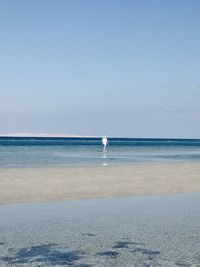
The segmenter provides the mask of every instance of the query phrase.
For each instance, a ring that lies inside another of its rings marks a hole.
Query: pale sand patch
[[[135,195],[145,195],[170,194],[184,192],[200,192],[200,164],[196,163],[184,163],[174,164],[152,164],[129,166],[92,167],[88,168],[82,167],[66,167],[44,168],[29,168],[7,169],[0,169],[0,203],[35,202],[74,199],[84,199],[106,197],[126,196]]]

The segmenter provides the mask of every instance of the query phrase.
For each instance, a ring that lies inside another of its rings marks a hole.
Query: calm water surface
[[[189,162],[200,161],[200,140],[194,139],[189,140],[185,139],[180,140],[176,139],[135,139],[113,138],[109,139],[109,145],[107,153],[102,153],[101,138],[0,138],[0,167],[22,167],[45,166],[89,166],[93,165],[97,166],[104,165],[117,165],[132,164],[150,162]]]
[[[152,266],[171,267],[200,267],[200,193],[180,194],[168,196],[128,197],[122,198],[76,201],[56,202],[58,203],[5,205],[0,205],[0,267],[33,267],[60,266],[89,267],[93,266],[102,267],[120,266],[148,267]]]

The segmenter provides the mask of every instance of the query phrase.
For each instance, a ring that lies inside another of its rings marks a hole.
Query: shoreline
[[[200,192],[200,178],[199,180],[200,167],[200,163],[154,163],[152,164],[142,164],[125,166],[75,167],[61,167],[5,168],[0,168],[0,204],[6,204],[28,202],[40,202],[53,201],[90,199],[110,197],[136,196],[143,195],[156,195],[182,193]]]

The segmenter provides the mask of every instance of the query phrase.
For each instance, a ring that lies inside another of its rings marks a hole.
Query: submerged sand
[[[127,166],[85,167],[63,167],[41,168],[20,168],[0,169],[0,204],[24,202],[36,202],[62,200],[77,199],[84,199],[106,197],[128,196],[137,195],[146,195],[169,194],[184,192],[200,192],[200,164],[196,163],[171,163],[159,164],[151,164]]]

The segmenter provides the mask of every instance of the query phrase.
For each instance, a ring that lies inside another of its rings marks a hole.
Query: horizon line
[[[17,132],[19,133],[4,133],[0,134],[0,138],[5,138],[3,137],[12,138],[102,138],[103,135],[97,135],[99,136],[93,135],[87,135],[69,134],[62,134],[44,133],[23,133]],[[191,138],[185,137],[130,137],[112,136],[108,136],[107,134],[108,138],[114,138],[133,139],[170,139],[189,140],[200,140],[200,138],[195,138],[189,137]]]

